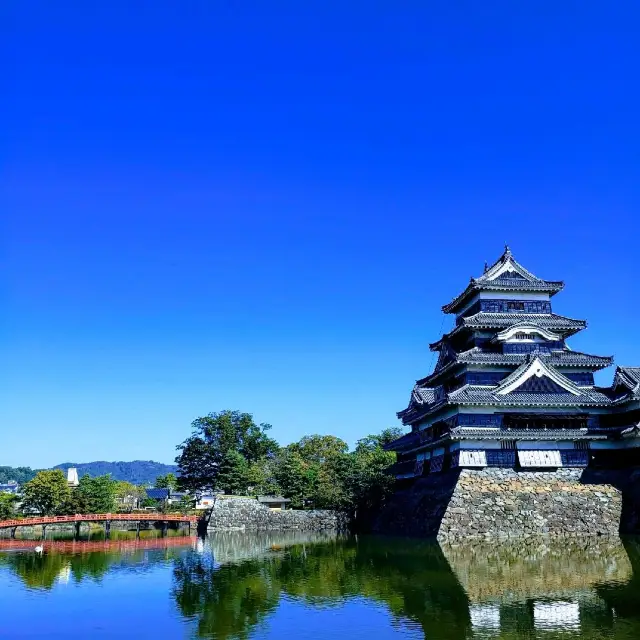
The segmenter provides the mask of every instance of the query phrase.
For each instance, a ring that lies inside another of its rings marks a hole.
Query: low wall
[[[480,470],[454,470],[420,479],[413,486],[395,493],[378,516],[374,528],[375,532],[407,535],[436,536],[441,540],[458,540],[500,538],[519,538],[543,535],[555,536],[614,535],[629,529],[622,524],[623,491],[612,484],[605,472],[596,478],[587,478],[581,469],[565,469],[554,471],[527,472],[508,469],[487,468]]]
[[[291,530],[314,531],[343,531],[349,528],[349,520],[346,514],[337,511],[325,510],[313,510],[309,511],[297,510],[272,510],[259,503],[255,498],[247,498],[235,497],[233,498],[218,498],[212,511],[208,526],[208,530],[229,531],[239,530],[258,531],[276,530],[280,531]]]

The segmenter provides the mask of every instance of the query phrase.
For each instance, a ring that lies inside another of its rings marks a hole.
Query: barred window
[[[502,423],[502,416],[498,414],[458,414],[457,419],[457,424],[460,426],[484,426],[499,427]]]

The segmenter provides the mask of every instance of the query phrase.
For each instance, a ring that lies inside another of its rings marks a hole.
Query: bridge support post
[[[111,522],[112,521],[109,520],[105,521],[105,539],[110,539],[111,535]]]
[[[81,523],[82,522],[78,521],[75,523],[74,532],[74,539],[79,539],[80,535],[81,527]]]
[[[17,527],[12,527],[11,530],[10,535],[11,539],[15,539],[16,535],[16,533]]]
[[[139,520],[136,523],[136,539],[139,539],[140,537],[140,528],[141,524]]]
[[[191,534],[191,521],[189,521],[187,523],[188,533],[189,537]]]
[[[46,530],[47,526],[48,525],[44,524],[42,526],[42,539],[45,539],[46,537]]]
[[[168,523],[167,521],[163,521],[162,523],[162,527],[161,532],[162,537],[166,537],[167,535]]]

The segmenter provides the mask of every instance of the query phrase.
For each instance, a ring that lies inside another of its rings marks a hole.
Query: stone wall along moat
[[[208,525],[208,530],[229,531],[239,530],[256,531],[285,531],[290,530],[313,531],[343,531],[349,528],[349,520],[347,515],[341,512],[328,510],[273,510],[261,504],[254,498],[248,498],[239,497],[227,498],[221,497],[216,500]]]
[[[622,497],[619,490],[608,484],[594,485],[581,483],[582,469],[566,469],[554,471],[526,472],[503,469],[466,470],[461,472],[453,494],[445,512],[438,531],[438,539],[460,538],[497,537],[504,538],[556,534],[573,536],[584,535],[618,535],[622,508]]]
[[[580,536],[587,535],[617,535],[621,528],[622,492],[603,478],[599,478],[597,483],[585,482],[582,469],[563,469],[552,471],[517,471],[510,469],[486,468],[479,470],[465,469],[430,475],[395,493],[377,518],[374,528],[375,532],[407,535],[436,536],[441,540],[504,538],[523,538],[542,535]]]

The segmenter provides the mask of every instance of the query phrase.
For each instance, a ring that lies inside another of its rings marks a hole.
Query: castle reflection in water
[[[282,604],[294,602],[313,610],[349,607],[350,603],[366,601],[389,613],[397,630],[405,630],[409,637],[442,638],[640,638],[640,541],[633,539],[579,539],[558,541],[535,539],[520,543],[441,545],[434,542],[372,537],[347,537],[302,533],[255,533],[232,532],[215,534],[204,540],[187,539],[164,548],[119,549],[85,552],[52,549],[41,556],[30,553],[9,553],[0,548],[0,570],[8,568],[32,589],[54,590],[61,581],[108,580],[110,574],[134,569],[138,576],[155,565],[164,565],[171,574],[171,599],[177,614],[194,627],[197,636],[213,638],[247,638],[282,613]],[[341,638],[353,637],[354,629],[344,628]]]
[[[544,638],[567,637],[594,638],[640,638],[640,541],[591,538],[559,541],[532,539],[527,542],[446,546],[432,542],[370,537],[348,538],[304,535],[219,533],[200,544],[196,553],[184,556],[176,563],[176,594],[188,615],[202,615],[204,636],[231,637],[249,630],[241,628],[245,620],[263,621],[276,609],[280,596],[296,597],[307,603],[343,603],[352,597],[364,597],[386,605],[398,623],[422,628],[425,638]],[[226,632],[217,627],[224,601],[236,600],[250,582],[254,593],[262,594],[261,604],[252,596],[250,608],[233,620],[224,612]],[[261,588],[255,590],[255,580],[263,581]]]

